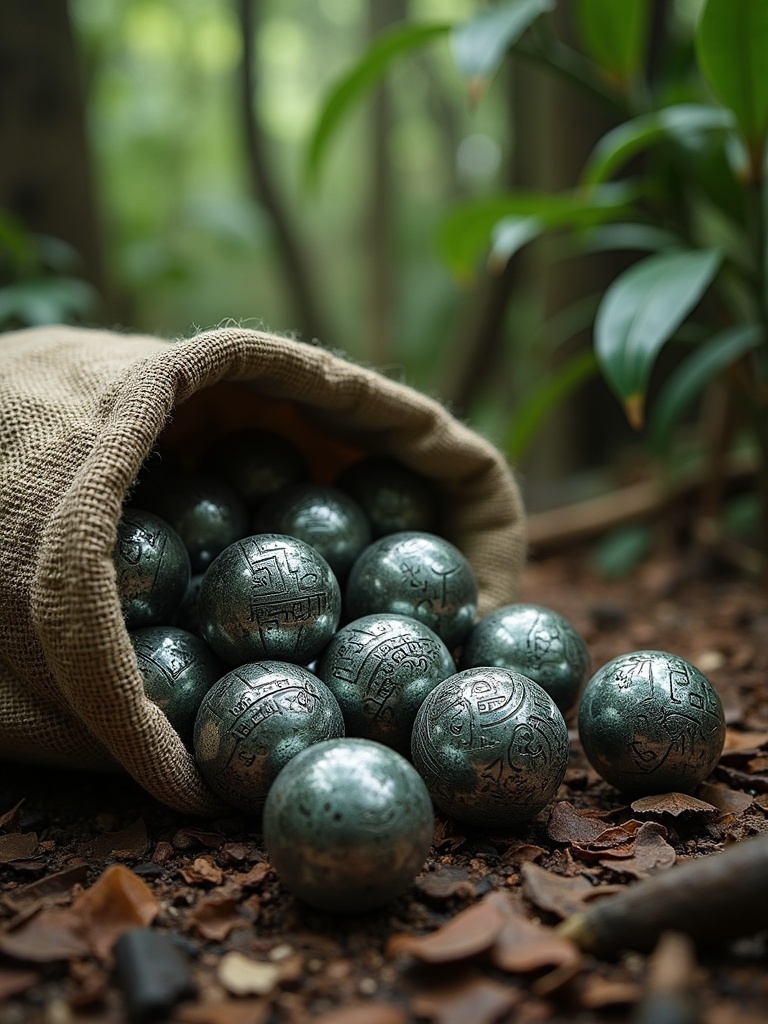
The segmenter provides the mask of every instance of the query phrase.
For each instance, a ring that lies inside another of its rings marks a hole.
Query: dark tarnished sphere
[[[288,890],[318,909],[339,913],[364,912],[381,907],[403,893],[412,883],[430,852],[434,823],[431,802],[423,781],[405,758],[385,746],[363,739],[341,739],[317,744],[297,755],[278,776],[269,793],[263,815],[263,835],[268,857]]]
[[[117,537],[113,555],[117,579],[117,588],[126,625],[130,629],[170,621],[184,597],[191,575],[189,557],[181,538],[165,521],[151,513],[130,508],[125,509],[117,528]]]
[[[191,747],[196,714],[204,697],[213,684],[225,674],[227,669],[204,641],[186,630],[170,626],[153,626],[133,631],[129,635],[143,677],[145,694],[161,708],[184,742]]]
[[[254,532],[271,532],[285,534],[301,539],[316,549],[327,561],[339,580],[344,579],[353,563],[365,547],[370,544],[371,534],[367,519],[355,501],[337,488],[315,484],[297,484],[283,490],[268,500],[257,513],[252,524]]]
[[[218,554],[236,540],[248,534],[248,515],[244,502],[232,487],[211,475],[174,473],[167,476],[164,481],[155,484],[149,509],[167,521],[177,532],[187,548],[193,573],[203,573]]]
[[[316,671],[337,698],[344,716],[346,735],[362,737],[380,742],[409,756],[414,717],[423,701],[436,685],[456,671],[452,656],[442,640],[424,624],[412,618],[395,614],[374,614],[355,620],[336,632],[318,662]]]
[[[435,804],[453,818],[484,828],[508,828],[537,814],[555,795],[565,774],[569,755],[568,731],[562,715],[548,694],[537,683],[517,672],[503,668],[488,667],[463,670],[438,685],[426,699],[416,717],[412,743],[413,764],[424,779]]]
[[[437,504],[433,485],[426,477],[395,459],[381,456],[372,456],[350,467],[342,473],[337,482],[339,487],[354,498],[363,510],[371,525],[372,537],[377,538],[394,532],[411,531],[433,531],[437,517]]]
[[[534,680],[548,692],[564,715],[576,706],[589,669],[589,655],[582,637],[566,619],[550,609],[536,605],[519,603],[505,606],[491,612],[473,627],[465,642],[460,661],[460,669],[482,666],[494,666],[513,669]]]
[[[264,500],[288,485],[309,479],[309,465],[302,453],[286,438],[267,430],[244,429],[220,438],[207,453],[204,462],[205,470],[225,481],[239,493],[251,511],[257,509]]]
[[[185,630],[198,636],[200,635],[199,602],[200,591],[204,574],[200,573],[192,576],[184,596],[171,622],[172,625]]]
[[[721,754],[725,736],[724,712],[718,695],[706,676],[683,658],[662,651],[644,650],[621,655],[604,665],[587,683],[579,706],[578,729],[585,754],[597,772],[609,783],[628,794],[641,795],[673,791],[690,792],[711,773]]]
[[[339,622],[341,601],[339,585],[327,562],[311,547],[299,539],[277,534],[261,534],[242,539],[224,550],[207,570],[202,581],[198,605],[202,636],[229,665],[237,665],[261,659],[274,659],[304,665],[312,661],[331,638]]]
[[[364,550],[353,566],[347,582],[345,598],[345,617],[350,620],[374,613],[394,613],[410,616],[426,624],[451,648],[462,641],[472,627],[477,607],[477,586],[471,567],[462,553],[444,538],[428,533],[405,531],[380,538]]]
[[[340,709],[329,689],[306,669],[283,662],[267,660],[241,666],[222,677],[205,696],[198,712],[194,730],[194,752],[202,775],[217,794],[236,807],[257,814],[261,811],[269,789],[280,770],[296,755],[310,745],[344,735],[344,726]]]

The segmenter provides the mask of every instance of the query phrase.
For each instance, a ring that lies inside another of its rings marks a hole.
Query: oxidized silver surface
[[[204,641],[186,630],[169,626],[154,626],[136,630],[129,635],[144,681],[145,694],[162,709],[186,745],[191,747],[196,714],[204,697],[213,684],[226,673],[227,668]]]
[[[607,781],[621,790],[636,795],[673,791],[690,792],[711,773],[721,754],[725,736],[724,714],[719,696],[709,680],[694,666],[680,657],[662,651],[644,650],[621,655],[604,665],[587,683],[579,706],[578,727],[585,754],[597,772]]]
[[[313,660],[331,638],[338,624],[341,606],[339,585],[327,562],[311,547],[301,540],[278,534],[260,534],[237,541],[218,556],[203,577],[198,604],[201,635],[228,664],[237,665],[262,659],[275,659],[303,665]]]
[[[482,666],[495,666],[513,669],[534,680],[548,692],[564,715],[576,706],[589,669],[589,655],[582,637],[564,617],[550,609],[536,605],[519,603],[505,606],[491,612],[473,627],[465,642],[460,661],[461,669]]]
[[[239,493],[251,511],[255,511],[264,500],[289,485],[309,478],[309,467],[305,458],[292,442],[280,435],[266,430],[242,429],[219,439],[207,453],[203,463],[205,470],[225,481]]]
[[[205,696],[198,712],[194,730],[194,752],[202,775],[216,793],[236,807],[257,814],[261,811],[269,789],[278,772],[296,755],[310,745],[344,735],[343,719],[337,702],[326,686],[308,671],[298,666],[276,661],[264,661],[241,666],[222,677]]]
[[[395,613],[413,617],[427,625],[451,648],[462,641],[472,627],[477,607],[477,586],[471,567],[462,553],[444,538],[428,533],[406,531],[382,537],[365,549],[353,566],[348,579],[345,594],[345,617],[350,620],[374,613]]]
[[[435,804],[453,818],[484,828],[508,828],[537,814],[556,794],[566,770],[569,754],[568,734],[564,719],[551,698],[537,683],[510,669],[490,667],[467,669],[445,680],[426,698],[415,720],[412,744],[412,761],[425,781]]]
[[[372,456],[348,468],[338,479],[338,486],[353,497],[363,510],[371,525],[372,537],[377,538],[394,532],[409,531],[433,531],[437,517],[437,505],[434,486],[426,477],[395,459],[379,456]]]
[[[277,777],[268,795],[263,816],[263,837],[268,856],[285,886],[304,901],[320,909],[339,913],[362,912],[381,907],[404,892],[419,873],[430,850],[434,825],[432,807],[425,784],[405,758],[385,746],[363,739],[344,739],[320,743],[298,754]]]
[[[336,633],[318,661],[316,672],[336,696],[344,715],[346,735],[376,740],[409,756],[413,721],[423,701],[436,685],[456,671],[452,656],[440,638],[424,624],[412,618],[394,614],[375,614],[352,621]]]
[[[253,532],[276,532],[299,538],[312,546],[326,559],[339,580],[345,579],[353,562],[371,541],[370,526],[359,505],[349,496],[337,488],[318,484],[296,484],[281,491],[264,504],[253,520]]]
[[[184,596],[170,624],[199,636],[200,632],[199,605],[199,597],[203,574],[195,574],[191,578]]]
[[[148,512],[130,508],[124,510],[117,529],[117,538],[113,554],[117,588],[126,625],[130,629],[170,621],[180,604],[188,586],[191,576],[189,557],[180,537],[165,521]]]

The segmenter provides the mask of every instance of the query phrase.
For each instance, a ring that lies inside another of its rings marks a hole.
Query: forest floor
[[[185,1024],[405,1024],[496,1024],[500,1022],[668,1022],[672,1024],[763,1024],[768,1017],[768,934],[747,935],[717,948],[697,949],[669,935],[655,955],[618,950],[611,960],[580,954],[553,927],[590,901],[596,886],[615,892],[768,829],[768,600],[758,583],[696,559],[649,558],[628,579],[602,580],[581,548],[529,563],[520,598],[547,606],[566,616],[585,636],[595,670],[618,653],[653,647],[691,659],[713,681],[723,700],[728,728],[725,752],[711,778],[690,797],[662,797],[632,806],[588,767],[573,730],[571,762],[556,800],[515,835],[474,834],[439,819],[429,860],[408,893],[381,911],[358,917],[336,917],[303,907],[285,890],[269,864],[254,823],[241,817],[208,822],[177,814],[154,801],[128,779],[0,765],[0,1020],[5,1024],[110,1024],[148,1017],[153,995],[145,990],[165,957],[138,931],[134,959],[115,972],[113,944],[126,929],[151,924],[149,935],[173,937],[172,950],[181,955],[181,978],[158,972],[172,1007],[157,1018]],[[658,1017],[659,999],[677,992],[664,1017]],[[505,942],[499,942],[500,913],[506,922]]]

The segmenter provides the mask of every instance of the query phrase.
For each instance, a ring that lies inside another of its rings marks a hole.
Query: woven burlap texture
[[[212,330],[183,341],[66,327],[45,327],[1,335],[0,392],[0,758],[89,769],[122,766],[152,795],[178,810],[206,815],[222,809],[199,775],[193,759],[161,711],[145,697],[137,663],[122,619],[112,558],[122,502],[144,459],[187,401],[202,390],[213,397],[223,381],[242,382],[255,409],[267,400],[291,400],[315,422],[367,451],[393,454],[435,480],[444,510],[444,532],[467,555],[479,582],[482,612],[513,599],[524,556],[524,518],[517,485],[502,456],[492,445],[457,421],[436,401],[319,347],[240,327]]]

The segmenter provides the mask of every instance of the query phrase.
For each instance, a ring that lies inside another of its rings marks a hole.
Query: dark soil
[[[295,1024],[310,1019],[332,1024],[403,1024],[415,1020],[447,1024],[541,1021],[742,1024],[765,1021],[768,1010],[768,934],[748,935],[716,948],[697,949],[672,940],[659,957],[617,949],[614,959],[577,958],[553,928],[583,902],[583,885],[627,887],[768,829],[768,602],[758,584],[706,563],[649,560],[628,579],[608,582],[594,574],[584,553],[573,552],[529,564],[520,598],[551,607],[568,617],[586,638],[595,669],[617,654],[646,647],[674,652],[698,664],[720,691],[729,727],[725,753],[711,779],[690,798],[662,799],[635,809],[590,769],[574,736],[570,766],[556,801],[514,836],[472,833],[440,819],[430,860],[409,892],[383,911],[360,918],[338,918],[302,907],[283,887],[267,861],[256,823],[240,817],[209,822],[182,816],[160,805],[129,780],[2,764],[0,787],[0,1000],[2,1024],[128,1021],[127,994],[140,992],[159,955],[153,952],[128,981],[114,972],[113,940],[131,924],[151,924],[152,932],[173,937],[191,976],[161,1019],[208,1024]],[[493,907],[501,894],[524,936],[506,958],[496,954]],[[661,1016],[651,1000],[676,990],[678,1016]],[[85,904],[81,895],[99,881],[106,899]],[[441,930],[461,912],[456,935]],[[543,893],[540,884],[553,878],[562,885]],[[411,940],[435,933],[432,948]],[[115,863],[127,870],[104,876]]]

